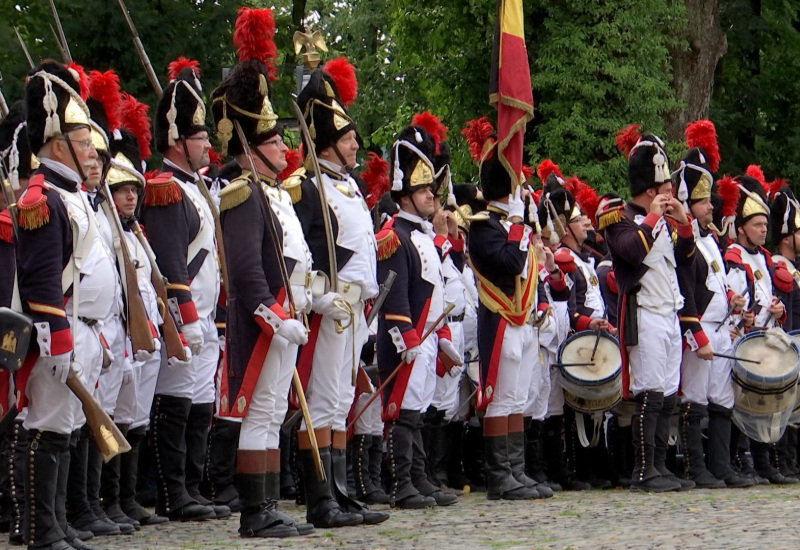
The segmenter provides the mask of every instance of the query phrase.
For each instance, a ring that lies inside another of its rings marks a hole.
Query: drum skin
[[[575,410],[589,414],[601,412],[611,409],[621,400],[621,355],[618,341],[607,333],[601,332],[593,365],[574,367],[561,367],[562,385],[566,402]],[[558,363],[582,363],[590,362],[598,332],[593,331],[583,331],[574,334],[560,345],[558,351]]]
[[[796,386],[800,369],[798,361],[798,350],[795,345],[785,351],[766,345],[766,333],[762,331],[748,334],[737,341],[734,346],[734,356],[759,361],[761,365],[738,360],[734,362],[732,374],[734,385],[735,407],[739,412],[755,415],[768,415],[779,414],[794,408],[796,399]]]

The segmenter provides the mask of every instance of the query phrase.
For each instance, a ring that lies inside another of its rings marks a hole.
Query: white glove
[[[109,360],[110,364],[114,364],[116,359],[115,355],[109,346],[109,348],[104,347],[104,351]]]
[[[408,349],[401,353],[401,360],[407,364],[411,364],[420,353],[420,346],[415,346]]]
[[[457,365],[463,364],[463,359],[461,355],[457,349],[451,341],[446,339],[440,339],[438,343],[439,349],[444,353]]]
[[[125,366],[123,373],[122,380],[123,385],[131,384],[133,381],[133,369],[129,362]]]
[[[199,320],[185,324],[181,328],[181,333],[183,334],[184,338],[192,351],[193,355],[199,354],[203,343],[203,335]]]
[[[305,325],[296,319],[285,319],[276,332],[277,335],[283,337],[291,343],[298,345],[303,345],[307,343],[308,339],[308,334]]]
[[[156,352],[160,352],[162,347],[160,338],[155,338],[153,339],[154,345],[154,353]]]
[[[134,353],[134,357],[135,361],[143,363],[151,359],[154,355],[156,350],[152,352],[145,350],[140,350]]]
[[[509,195],[509,218],[518,217],[524,219],[525,206],[524,202],[521,197],[521,188],[522,187],[518,186],[515,192]]]
[[[338,292],[329,292],[314,301],[313,309],[324,316],[328,316],[337,321],[346,321],[351,317],[347,310],[342,308],[346,307],[344,300]],[[335,304],[335,300],[339,305]]]
[[[42,363],[42,367],[46,369],[57,379],[64,383],[65,383],[69,375],[71,367],[71,352],[48,357],[41,357]]]
[[[192,353],[189,347],[184,347],[184,352],[186,356],[186,361],[182,361],[175,357],[169,357],[167,363],[168,368],[185,368],[190,366],[192,361]]]

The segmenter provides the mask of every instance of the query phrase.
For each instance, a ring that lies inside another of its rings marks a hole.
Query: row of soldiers
[[[386,162],[373,153],[360,177],[353,174],[360,142],[347,108],[355,98],[354,68],[340,59],[313,70],[296,100],[302,115],[304,166],[294,168],[272,105],[274,44],[251,38],[275,33],[270,11],[242,9],[233,35],[240,61],[210,95],[210,111],[222,153],[234,160],[218,170],[211,164],[211,143],[198,65],[185,60],[171,66],[170,82],[156,105],[152,137],[144,106],[120,91],[117,76],[45,60],[28,74],[25,97],[2,122],[3,165],[10,185],[21,191],[13,220],[8,209],[0,218],[3,240],[2,303],[25,313],[35,324],[31,349],[21,370],[4,376],[3,411],[19,411],[7,437],[11,541],[39,548],[86,548],[90,536],[131,532],[141,525],[222,518],[238,510],[243,537],[290,537],[325,528],[381,523],[390,517],[352,497],[403,509],[455,504],[458,495],[439,476],[445,423],[459,425],[466,411],[479,411],[488,499],[550,498],[555,490],[605,486],[590,468],[606,450],[574,444],[585,424],[608,425],[608,452],[630,457],[618,478],[643,491],[751,485],[763,477],[780,484],[797,481],[771,466],[772,446],[743,437],[732,426],[733,388],[730,353],[736,333],[797,324],[796,241],[800,209],[788,185],[767,186],[757,171],[719,182],[724,218],[714,222],[714,175],[719,162],[713,125],[703,120],[687,129],[688,152],[672,174],[662,140],[632,128],[620,133],[618,144],[627,158],[631,200],[596,193],[575,178],[564,179],[553,163],[540,164],[541,192],[515,182],[502,161],[493,128],[485,118],[470,122],[464,132],[479,170],[480,186],[451,185],[446,129],[430,114],[419,115],[397,136]],[[558,352],[569,332],[618,335],[623,358],[621,387],[629,407],[605,422],[565,403]],[[66,380],[79,377],[124,434],[132,449],[105,463]],[[288,409],[302,410],[293,453],[307,524],[278,511],[282,462],[289,450],[280,440]],[[138,455],[149,435],[157,497],[154,514],[137,502]],[[668,466],[670,421],[679,410],[684,471],[677,477]],[[164,160],[159,171],[144,176],[151,137]],[[212,470],[229,479],[204,496],[200,485]],[[389,481],[386,495],[375,467],[384,454]],[[138,302],[144,310],[145,334],[135,329]],[[377,368],[358,359],[373,345]],[[709,438],[705,452],[700,426],[707,417]],[[763,249],[769,231],[779,256]],[[757,472],[741,461],[748,446]]]

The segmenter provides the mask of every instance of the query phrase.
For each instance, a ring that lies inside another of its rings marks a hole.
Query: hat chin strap
[[[274,165],[271,161],[269,161],[266,157],[260,150],[258,147],[252,147],[251,150],[268,169],[274,174],[276,178],[280,172]]]
[[[79,161],[76,153],[72,144],[72,142],[69,138],[68,134],[64,134],[66,138],[65,141],[76,168],[76,170],[80,178],[82,183],[86,182],[87,178]]]
[[[350,166],[339,149],[337,144],[335,142],[332,147],[338,159],[347,173],[351,174],[354,167]]]

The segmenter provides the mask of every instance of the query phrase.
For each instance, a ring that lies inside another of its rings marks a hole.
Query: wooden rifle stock
[[[176,358],[180,361],[187,361],[185,349],[176,324],[167,306],[168,300],[166,281],[155,261],[155,256],[141,229],[138,222],[134,221],[130,227],[147,254],[151,267],[151,282],[156,292],[159,310],[162,319],[161,330],[168,358]]]

